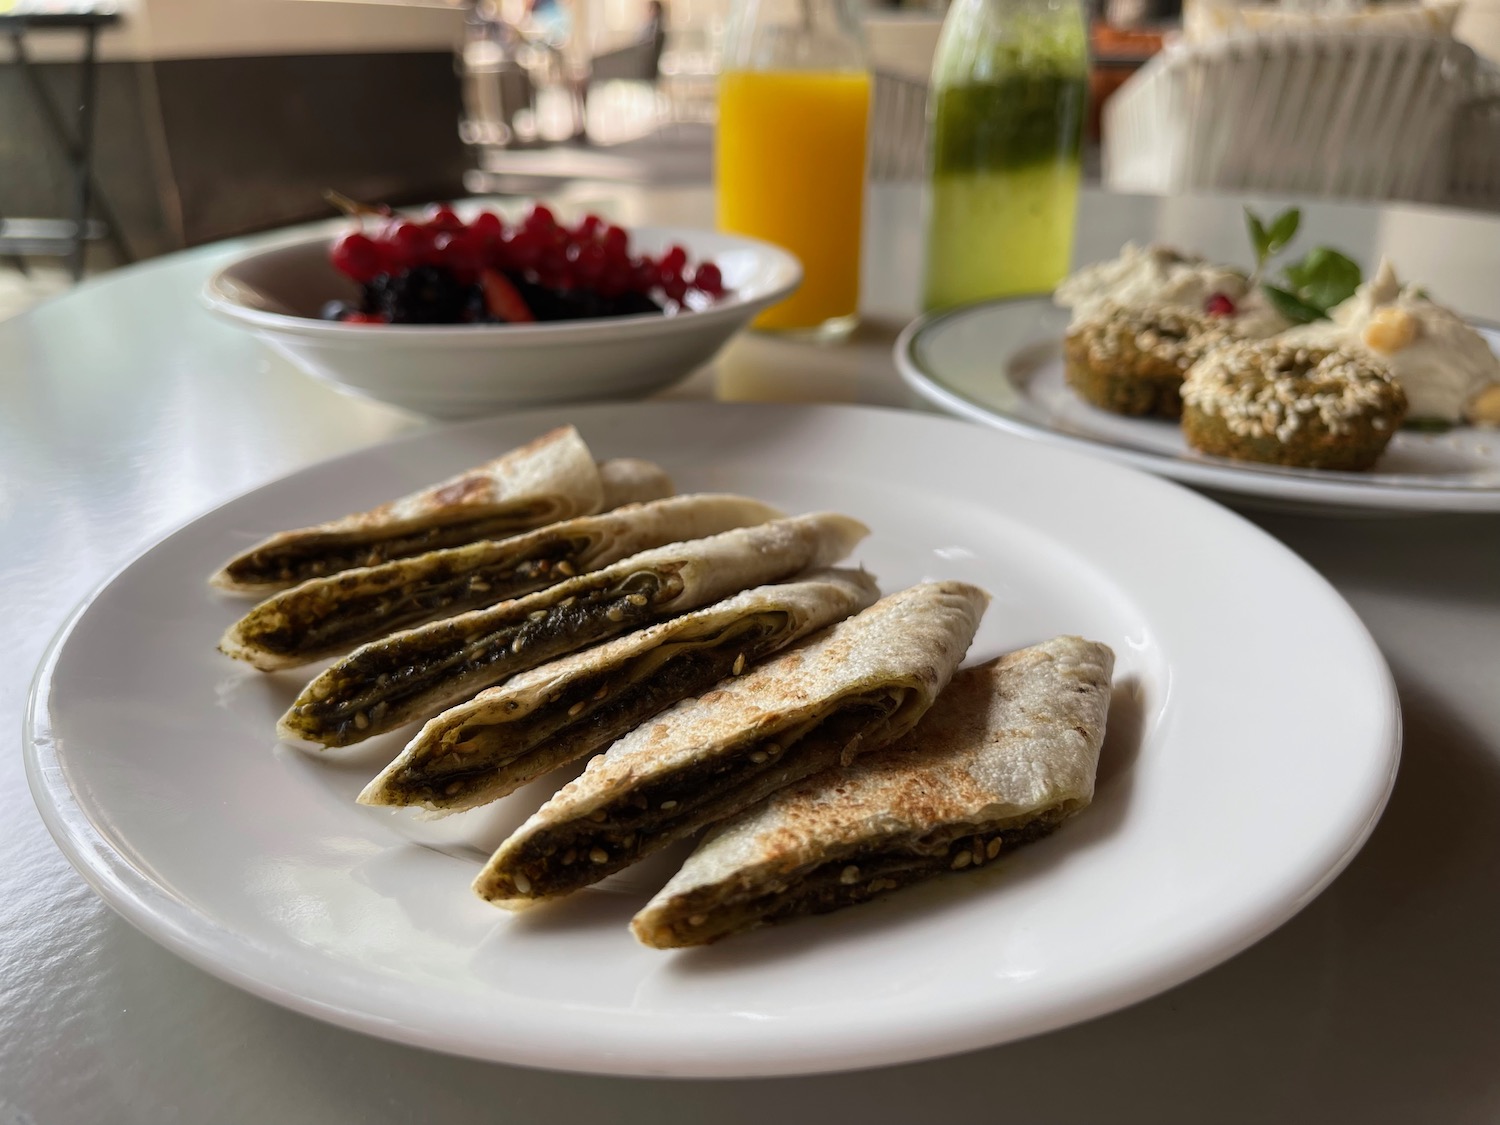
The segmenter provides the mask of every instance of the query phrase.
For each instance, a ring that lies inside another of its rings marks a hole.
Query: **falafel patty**
[[[1210,349],[1238,337],[1230,321],[1184,307],[1167,306],[1146,310],[1105,303],[1069,328],[1064,347],[1066,379],[1084,400],[1107,411],[1128,415],[1150,415],[1176,419],[1182,412],[1180,388],[1187,370]]]
[[[1189,444],[1201,452],[1234,459],[1305,468],[1354,471],[1371,468],[1400,425],[1408,407],[1405,395],[1383,364],[1372,359],[1337,350],[1306,347],[1275,341],[1236,341],[1215,349],[1192,367],[1181,389],[1184,434]]]

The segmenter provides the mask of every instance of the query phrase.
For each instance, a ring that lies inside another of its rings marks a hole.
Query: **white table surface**
[[[195,296],[206,274],[244,244],[221,244],[118,271],[0,327],[0,570],[7,621],[0,721],[13,740],[0,769],[0,1125],[205,1122],[702,1122],[763,1125],[767,1121],[1294,1122],[1492,1122],[1500,1116],[1500,517],[1361,518],[1248,514],[1331,579],[1371,629],[1393,668],[1405,710],[1406,746],[1394,798],[1368,845],[1333,886],[1280,931],[1204,977],[1127,1011],[1039,1038],[948,1060],[849,1075],[738,1082],[633,1081],[530,1071],[428,1054],[325,1025],[244,994],[163,951],[114,915],[70,868],[43,829],[26,787],[18,743],[30,674],[63,617],[101,580],[159,535],[218,502],[298,467],[426,424],[411,415],[337,396],[200,310]],[[747,336],[670,396],[911,403],[895,377],[889,345],[914,308],[920,252],[915,191],[885,188],[874,193],[868,225],[867,323],[850,345],[821,349]],[[1441,298],[1474,315],[1500,320],[1500,219],[1423,209],[1307,205],[1303,229],[1370,262],[1384,250]],[[1243,262],[1246,246],[1238,202],[1203,198],[1165,200],[1085,194],[1077,255],[1084,260],[1113,254],[1124,239],[1156,237]],[[708,222],[706,192],[574,193],[626,221]]]

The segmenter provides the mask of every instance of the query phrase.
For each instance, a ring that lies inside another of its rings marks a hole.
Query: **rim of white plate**
[[[924,315],[906,325],[892,348],[898,374],[915,393],[950,414],[1032,440],[1096,456],[1180,482],[1224,492],[1272,500],[1419,513],[1500,512],[1500,488],[1409,484],[1376,478],[1347,480],[1354,474],[1340,474],[1338,480],[1312,475],[1317,471],[1182,458],[1070,434],[1002,412],[949,387],[940,375],[925,367],[916,351],[923,336],[943,328],[951,321],[982,314],[994,308],[1048,300],[1035,295],[991,299]]]
[[[92,821],[68,782],[48,714],[51,673],[71,634],[99,594],[126,572],[208,514],[186,521],[105,579],[66,620],[37,669],[27,713],[25,757],[28,779],[45,823],[65,854],[106,901],[137,927],[191,963],[242,988],[294,1010],[383,1038],[457,1054],[519,1064],[598,1073],[715,1076],[813,1073],[881,1065],[943,1055],[1033,1035],[1110,1012],[1179,984],[1220,963],[1281,925],[1317,895],[1359,850],[1385,807],[1399,762],[1400,714],[1393,682],[1377,648],[1358,618],[1332,587],[1284,546],[1231,512],[1166,481],[1027,443],[1023,456],[1088,475],[1102,473],[1155,502],[1185,505],[1197,526],[1221,543],[1248,536],[1304,582],[1323,599],[1370,672],[1371,705],[1383,715],[1381,745],[1373,747],[1362,774],[1349,780],[1338,830],[1315,855],[1303,856],[1274,892],[1230,910],[1195,931],[1185,955],[1147,958],[1134,975],[1103,988],[1087,981],[1020,1026],[992,1005],[966,1001],[919,1013],[905,1011],[898,1025],[847,1027],[821,1020],[693,1054],[689,1045],[703,1047],[701,1021],[683,1020],[669,1038],[687,1057],[663,1064],[663,1044],[632,1041],[630,1021],[604,1017],[586,1028],[533,1007],[524,1013],[537,1022],[498,1028],[493,1020],[433,1022],[420,1005],[370,1010],[359,972],[315,970],[215,924],[117,848]],[[622,411],[664,410],[683,416],[728,411],[759,411],[766,420],[795,411],[856,412],[874,420],[900,418],[902,426],[947,427],[943,436],[959,442],[969,428],[937,417],[863,407],[800,407],[673,403],[532,411],[503,420],[535,426],[564,415],[602,417]],[[398,438],[386,446],[431,441],[438,435],[501,424],[490,419]],[[367,454],[363,449],[287,475],[281,485]],[[975,428],[984,441],[1008,440]]]

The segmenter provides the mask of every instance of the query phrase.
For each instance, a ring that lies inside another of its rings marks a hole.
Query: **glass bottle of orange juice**
[[[857,322],[867,129],[871,87],[862,33],[852,0],[734,0],[719,83],[716,165],[717,222],[721,229],[777,243],[797,255],[805,269],[802,284],[791,297],[761,314],[754,323],[760,329],[802,332],[833,338],[847,334]]]

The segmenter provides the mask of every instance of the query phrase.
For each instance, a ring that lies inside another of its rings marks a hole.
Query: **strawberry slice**
[[[510,323],[526,323],[535,322],[535,317],[514,285],[503,274],[487,267],[480,272],[480,281],[489,313],[501,320]]]

